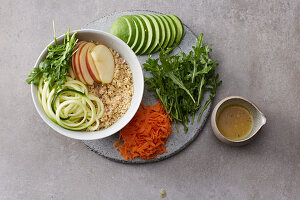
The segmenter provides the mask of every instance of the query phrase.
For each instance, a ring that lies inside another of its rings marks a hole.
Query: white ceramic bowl
[[[31,91],[34,104],[39,114],[44,121],[52,128],[57,132],[65,136],[76,139],[83,140],[92,140],[99,139],[107,137],[116,133],[124,127],[133,117],[137,111],[141,102],[144,90],[144,79],[142,69],[140,64],[135,53],[131,50],[129,46],[120,39],[115,36],[105,32],[97,30],[87,29],[77,30],[76,38],[82,40],[98,42],[107,46],[115,50],[126,60],[132,71],[133,77],[133,81],[134,93],[132,97],[131,105],[125,114],[115,123],[108,128],[93,132],[80,131],[76,131],[68,130],[60,126],[49,119],[45,113],[38,99],[38,94],[36,85],[31,84]],[[44,60],[48,52],[46,47],[42,52],[35,63],[36,68],[42,60]],[[57,38],[58,44],[63,42],[64,35]],[[53,40],[48,46],[54,44]],[[71,34],[75,33],[73,31]]]

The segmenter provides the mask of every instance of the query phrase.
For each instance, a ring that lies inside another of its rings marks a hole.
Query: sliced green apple
[[[140,54],[144,54],[153,46],[155,39],[154,26],[150,20],[144,15],[139,15],[142,19],[146,25],[145,29],[147,29],[148,37],[147,41],[145,41],[146,45]]]
[[[129,40],[130,33],[129,26],[127,22],[124,17],[118,17],[113,23],[110,29],[110,33],[118,37],[126,43],[128,44]]]
[[[172,46],[175,41],[178,45],[182,39],[183,35],[183,27],[182,23],[179,18],[174,15],[145,15],[125,15],[116,19],[113,23],[111,27],[110,32],[125,41],[136,54],[149,54],[157,52],[158,50],[167,48]]]
[[[168,22],[169,28],[171,31],[171,35],[170,40],[167,46],[167,47],[171,47],[173,44],[175,40],[177,34],[176,32],[176,28],[172,19],[170,19],[172,18],[166,15],[162,15],[162,17],[164,17]]]
[[[159,47],[159,43],[161,36],[161,29],[159,24],[158,23],[152,15],[145,15],[151,23],[152,24],[154,37],[152,43],[152,44],[149,48],[145,53],[146,54],[154,53],[153,52],[157,47]]]
[[[136,29],[135,24],[133,20],[131,20],[132,16],[128,15],[123,15],[125,16],[122,16],[126,21],[128,25],[129,33],[128,39],[127,43],[129,47],[133,47],[132,46],[135,40],[136,36]]]
[[[165,40],[166,40],[166,33],[165,26],[161,18],[158,17],[158,15],[150,15],[153,16],[155,21],[157,21],[157,22],[159,26],[160,32],[159,45],[152,51],[155,52],[162,48],[163,45]]]
[[[169,16],[171,19],[172,17],[172,19],[175,24],[177,32],[177,35],[175,41],[178,45],[180,43],[183,35],[183,26],[181,21],[177,16],[173,15],[166,15]]]
[[[135,28],[135,39],[132,45],[131,44],[131,49],[134,51],[136,51],[138,48],[141,42],[142,36],[142,32],[141,32],[142,30],[140,25],[138,21],[135,16],[130,16],[129,20],[132,20],[134,22]]]
[[[134,15],[135,19],[137,20],[139,27],[140,25],[141,32],[140,30],[141,38],[140,42],[136,50],[135,51],[136,54],[141,54],[144,50],[147,44],[148,36],[148,31],[146,27],[146,25],[143,19],[138,15]]]
[[[165,34],[165,38],[166,37],[164,42],[162,46],[162,49],[165,49],[168,45],[168,44],[170,41],[171,36],[171,32],[170,28],[169,23],[162,15],[157,15],[157,17],[161,19],[165,27],[165,32],[166,30]]]

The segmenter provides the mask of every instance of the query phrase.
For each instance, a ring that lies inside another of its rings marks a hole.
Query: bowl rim
[[[244,138],[240,140],[232,140],[225,137],[219,130],[217,126],[216,121],[217,113],[221,106],[222,105],[226,102],[233,99],[238,99],[246,102],[253,106],[257,111],[261,113],[261,114],[264,118],[266,120],[265,116],[264,115],[254,103],[247,99],[243,97],[239,96],[230,96],[228,97],[227,97],[218,102],[218,103],[213,110],[211,117],[211,125],[214,133],[217,138],[223,142],[227,141],[225,142],[232,144],[236,144],[236,145],[245,143],[246,142],[251,141],[258,133],[261,127],[253,134],[251,136]]]
[[[114,123],[110,127],[93,132],[83,131],[75,131],[66,129],[60,126],[51,120],[45,113],[37,97],[37,87],[31,82],[31,94],[34,105],[38,113],[45,123],[58,133],[67,137],[80,140],[93,140],[105,138],[114,134],[118,132],[129,123],[136,113],[141,103],[144,91],[144,77],[141,65],[136,55],[130,47],[123,41],[117,37],[111,34],[104,31],[93,29],[80,29],[78,30],[70,31],[70,36],[76,32],[76,34],[92,33],[97,34],[103,37],[108,37],[113,41],[118,43],[121,47],[126,49],[124,51],[128,53],[133,59],[132,63],[137,67],[136,72],[138,79],[139,89],[135,88],[133,81],[134,92],[132,98],[131,103],[125,114]],[[42,51],[38,57],[35,63],[34,67],[37,67],[42,60],[43,57],[48,53],[48,46],[55,44],[53,39]],[[57,37],[57,41],[63,40],[64,34]],[[85,134],[74,134],[80,132]],[[136,97],[133,103],[133,97]],[[136,91],[141,91],[137,94]],[[132,69],[131,65],[128,66]],[[88,135],[85,133],[89,133]],[[121,56],[124,57],[124,55]]]

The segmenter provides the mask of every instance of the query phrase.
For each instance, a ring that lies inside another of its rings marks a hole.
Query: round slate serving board
[[[87,141],[83,141],[91,150],[111,160],[120,162],[125,163],[143,163],[156,162],[170,157],[174,155],[182,150],[190,144],[198,135],[201,131],[209,115],[211,107],[211,103],[203,114],[199,122],[197,120],[198,115],[196,115],[195,119],[193,124],[189,124],[187,133],[185,133],[182,125],[178,123],[178,133],[174,123],[172,125],[173,133],[169,137],[166,146],[167,152],[157,156],[157,159],[146,160],[140,159],[129,160],[125,160],[113,146],[114,142],[118,139],[118,133],[104,139]],[[104,31],[109,32],[110,27],[114,20],[123,15],[144,14],[162,14],[150,11],[128,11],[126,12],[114,13],[110,15],[90,23],[83,27],[85,29],[95,29]],[[184,25],[184,36],[179,46],[181,48],[177,48],[173,51],[173,55],[179,53],[181,50],[187,53],[191,50],[194,45],[195,47],[196,37],[188,27]],[[154,105],[158,101],[155,98],[153,93],[148,91],[145,87],[143,98],[142,102],[143,101],[146,105],[150,104]],[[144,63],[148,56],[137,56],[142,66],[143,62]],[[210,97],[207,93],[204,96],[202,104]],[[145,78],[151,75],[143,69]],[[153,59],[158,57],[158,53],[152,55]]]

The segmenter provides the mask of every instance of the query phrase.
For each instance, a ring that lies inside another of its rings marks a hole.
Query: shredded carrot
[[[140,107],[137,112],[133,118],[120,132],[119,139],[114,143],[114,147],[120,151],[120,155],[124,157],[127,161],[129,159],[131,160],[138,157],[146,160],[154,158],[157,159],[157,155],[166,152],[166,144],[168,137],[172,132],[171,124],[169,116],[160,102],[155,105],[151,105],[145,106],[142,102]],[[120,145],[118,144],[123,143]]]

